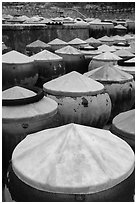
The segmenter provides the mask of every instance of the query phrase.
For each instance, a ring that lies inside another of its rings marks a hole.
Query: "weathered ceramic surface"
[[[70,73],[44,84],[43,87],[45,93],[49,97],[53,99],[57,102],[59,107],[59,111],[62,117],[64,124],[70,123],[71,122],[98,127],[103,127],[107,122],[110,115],[111,109],[111,102],[108,94],[103,92],[103,87],[101,84],[94,81],[76,72],[72,72]]]
[[[3,55],[2,56],[2,83],[3,89],[9,86],[20,85],[26,85],[33,86],[36,84],[38,77],[38,70],[36,69],[34,69],[34,60],[31,59],[27,56],[16,51],[11,51]]]
[[[121,113],[114,118],[112,122],[112,126],[111,130],[112,132],[120,137],[126,141],[129,145],[135,149],[135,109]]]
[[[90,71],[87,73],[85,73],[85,75],[103,84],[105,88],[105,90],[109,95],[112,103],[112,107],[110,119],[111,120],[118,114],[121,112],[126,111],[131,109],[135,101],[135,83],[133,79],[133,76],[125,72],[124,72],[117,68],[117,66],[113,66],[108,64],[94,70]]]
[[[96,193],[111,188],[120,183],[131,175],[134,169],[134,154],[128,144],[108,131],[84,126],[72,123],[67,125],[35,133],[27,136],[15,149],[12,156],[12,167],[17,176],[24,182],[34,188],[45,191],[71,194],[78,193]]]

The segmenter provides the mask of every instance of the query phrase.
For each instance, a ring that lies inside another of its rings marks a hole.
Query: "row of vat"
[[[3,186],[5,179],[13,200],[25,202],[40,201],[113,201],[133,201],[134,191],[134,165],[135,135],[135,112],[134,107],[135,101],[135,66],[134,53],[128,51],[131,47],[133,39],[131,39],[129,47],[125,43],[113,46],[120,48],[116,51],[110,45],[99,45],[97,49],[85,44],[77,47],[69,45],[52,50],[35,51],[35,46],[30,49],[33,55],[29,57],[16,51],[10,51],[2,56],[3,93],[2,91],[2,116],[3,174]],[[111,132],[103,129],[108,122],[111,124]],[[38,85],[38,79],[43,80],[39,87],[33,88]],[[130,75],[128,70],[133,67],[134,71]],[[122,50],[121,55],[114,53]],[[122,71],[121,67],[125,68],[126,72]],[[107,51],[111,47],[113,51]],[[104,49],[104,51],[99,51],[99,49]],[[95,52],[94,56],[91,54]]]

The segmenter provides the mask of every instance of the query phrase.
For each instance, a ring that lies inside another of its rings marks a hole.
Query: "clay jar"
[[[73,48],[79,49],[81,45],[82,46],[84,46],[82,47],[87,46],[88,46],[88,43],[87,42],[82,40],[78,38],[76,38],[68,42],[69,45],[75,47]]]
[[[32,56],[31,59],[35,60],[34,61],[35,66],[39,71],[39,80],[40,80],[42,84],[50,80],[60,76],[64,74],[65,74],[65,67],[64,63],[63,58],[53,53],[46,50],[44,50]]]
[[[133,76],[125,72],[124,72],[112,65],[105,65],[101,67],[91,71],[90,71],[84,74],[92,79],[96,80],[104,85],[105,89],[105,91],[109,94],[112,104],[112,108],[111,112],[110,121],[118,114],[121,112],[126,111],[131,109],[135,101],[135,83],[133,79]]]
[[[11,158],[12,151],[19,142],[26,137],[27,134],[33,133],[39,131],[43,129],[59,126],[61,123],[60,124],[60,119],[58,113],[58,106],[56,102],[49,98],[45,97],[41,89],[36,90],[34,89],[36,92],[27,89],[22,87],[16,86],[2,92],[2,98],[3,102],[1,103],[3,104],[2,109],[2,131],[3,153],[3,161],[4,163],[3,168],[7,168],[8,163]]]
[[[134,169],[134,161],[135,163],[134,153],[130,147],[125,141],[114,135],[110,131],[93,128],[71,123],[63,126],[46,130],[29,135],[16,147],[12,155],[12,164],[8,176],[8,186],[13,200],[20,202],[74,202],[94,202],[92,201],[104,202],[133,201],[135,180]]]
[[[83,74],[87,69],[85,57],[83,53],[79,50],[71,46],[67,46],[63,48],[55,51],[55,53],[59,55],[61,57],[62,57],[65,64],[66,73],[68,73],[72,71],[76,71]]]
[[[29,56],[33,55],[42,51],[42,50],[46,50],[44,49],[51,51],[51,46],[45,43],[40,40],[37,40],[31,43],[26,46],[26,51]]]
[[[85,73],[87,69],[88,71],[88,66],[93,57],[94,55],[95,57],[97,53],[101,54],[102,53],[98,51],[98,49],[91,46],[83,46],[85,47],[81,46],[80,49],[80,50],[84,55],[85,56],[86,68]]]
[[[2,88],[5,89],[10,86],[18,85],[22,85],[31,86],[33,87],[36,83],[38,79],[38,69],[36,68],[34,68],[34,60],[31,59],[27,56],[14,50],[2,55]]]
[[[117,64],[118,60],[121,60],[121,58],[114,54],[110,52],[107,52],[103,53],[94,57],[93,58],[90,63],[88,67],[88,71],[95,69],[99,67],[107,64],[111,64],[113,65]]]
[[[112,122],[111,131],[114,134],[118,136],[122,139],[126,141],[132,148],[135,152],[135,110],[136,109],[132,110],[121,113],[114,118]]]
[[[98,48],[98,46],[102,45],[101,41],[98,40],[92,37],[88,38],[87,40],[85,40],[89,45],[94,47],[97,48]]]
[[[53,40],[48,43],[48,45],[50,45],[52,49],[52,51],[54,51],[58,49],[60,49],[68,45],[68,43],[64,41],[57,38]]]
[[[53,80],[44,84],[43,87],[44,92],[46,96],[51,98],[57,102],[59,107],[59,112],[62,117],[63,123],[65,124],[74,122],[79,124],[98,127],[103,127],[107,122],[110,116],[111,110],[111,102],[108,94],[104,92],[104,86],[98,82],[95,81],[90,79],[89,78],[78,73],[74,71],[70,73]]]
[[[114,41],[111,37],[105,36],[102,37],[97,40],[101,41],[102,44],[105,44],[109,46],[113,45]]]

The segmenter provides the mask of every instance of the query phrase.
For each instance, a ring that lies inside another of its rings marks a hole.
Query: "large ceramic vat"
[[[34,88],[35,92],[22,87],[16,86],[2,92],[2,127],[2,141],[3,145],[2,149],[3,155],[3,174],[5,174],[12,152],[17,144],[23,139],[25,138],[27,134],[39,131],[43,129],[59,126],[60,124],[60,120],[58,112],[58,106],[56,102],[49,98],[45,97],[41,89],[35,89]]]
[[[69,45],[75,47],[73,48],[79,49],[81,45],[82,47],[83,45],[83,47],[88,45],[88,43],[87,42],[82,40],[78,38],[76,38],[68,42]]]
[[[112,107],[110,119],[111,120],[118,114],[121,112],[126,111],[131,109],[135,102],[135,83],[133,79],[133,76],[127,73],[122,71],[115,66],[111,65],[108,64],[94,70],[85,73],[85,75],[103,84],[105,88],[105,90],[109,95],[112,103]]]
[[[128,144],[123,140],[108,131],[84,126],[71,123],[67,125],[43,131],[33,134],[27,136],[15,149],[12,156],[12,166],[9,171],[8,178],[8,186],[13,200],[20,202],[66,202],[94,202],[92,201],[104,202],[133,201],[135,180],[134,182],[134,153]]]
[[[2,55],[2,88],[5,89],[10,86],[19,85],[23,85],[34,86],[36,83],[38,79],[38,71],[35,67],[34,69],[34,60],[31,59],[27,56],[14,50]]]
[[[53,40],[48,43],[48,45],[50,45],[53,51],[54,51],[58,49],[60,49],[68,45],[68,43],[64,41],[57,38]]]
[[[34,61],[35,68],[38,69],[39,73],[39,83],[42,84],[46,82],[62,75],[65,74],[65,67],[64,63],[63,58],[53,53],[46,50],[44,50],[32,56],[31,59],[35,60]]]
[[[48,50],[51,51],[51,46],[47,44],[40,40],[37,40],[31,43],[26,46],[26,51],[29,56],[33,55],[40,52],[44,50]]]
[[[45,95],[46,95],[54,100],[58,103],[59,108],[59,112],[61,116],[64,123],[65,124],[73,122],[76,123],[84,125],[99,127],[103,127],[107,122],[110,116],[111,110],[111,102],[108,94],[104,92],[104,86],[98,82],[95,81],[89,78],[78,73],[79,72],[74,72],[74,71],[70,73],[53,80],[44,84],[43,87]]]
[[[62,57],[65,64],[66,73],[68,73],[72,71],[76,71],[80,73],[82,73],[86,72],[87,68],[84,54],[79,50],[73,47],[68,45],[68,46],[65,47],[61,49],[55,51],[55,53],[59,55],[61,57]]]
[[[95,69],[99,67],[107,64],[111,64],[113,65],[117,64],[118,60],[121,60],[121,58],[114,54],[110,52],[106,52],[104,53],[103,53],[94,57],[93,58],[90,63],[88,67],[88,69],[89,71]]]

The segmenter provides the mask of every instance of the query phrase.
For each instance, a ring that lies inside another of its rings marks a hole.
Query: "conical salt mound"
[[[53,115],[53,114],[57,109],[57,103],[51,99],[47,97],[43,97],[40,101],[26,105],[14,106],[3,106],[2,109],[2,117],[4,121],[6,121],[10,119],[16,120],[21,119],[21,120],[30,118],[34,119],[35,116],[39,116],[37,118],[38,121],[40,118],[40,116],[44,116],[48,115],[48,118],[50,114]],[[2,92],[2,99],[18,99],[31,97],[36,95],[37,94],[32,91],[28,90],[28,89],[17,86],[16,86]]]
[[[105,44],[104,44],[100,46],[99,45],[98,50],[99,50],[103,52],[115,52],[117,50],[115,48],[111,46],[111,47]]]
[[[30,57],[32,59],[38,61],[45,61],[58,60],[62,60],[62,57],[59,56],[53,53],[46,50],[44,50]]]
[[[116,83],[117,82],[121,82],[130,81],[133,77],[133,76],[127,73],[122,71],[114,66],[109,64],[107,64],[105,65],[100,67],[86,73],[84,75],[89,77],[95,80],[102,82],[112,82]]]
[[[132,57],[136,56],[125,49],[121,49],[113,53],[116,55],[120,57]]]
[[[113,39],[107,36],[104,36],[102,37],[97,40],[104,41],[113,41]]]
[[[100,43],[101,45],[101,41],[99,41],[99,40],[92,37],[90,38],[89,38],[86,40],[84,40],[88,43]]]
[[[84,44],[88,43],[78,38],[76,38],[72,40],[67,43],[72,45],[75,44]]]
[[[126,142],[114,135],[109,131],[75,124],[72,123],[67,125],[42,131],[29,135],[21,142],[16,147],[12,156],[12,167],[15,173],[22,181],[30,186],[40,190],[50,192],[71,194],[78,193],[94,193],[109,189],[123,181],[131,175],[134,169],[134,153]]]
[[[69,45],[67,46],[62,48],[55,51],[55,53],[59,54],[63,54],[74,55],[82,55],[81,51]]]
[[[113,28],[120,29],[125,29],[126,31],[127,28],[120,24],[116,26]]]
[[[9,52],[6,52],[8,53],[2,55],[2,63],[15,64],[21,64],[33,62],[33,60],[27,56],[21,53],[14,50],[13,50]]]
[[[104,86],[100,83],[93,80],[77,72],[74,71],[72,72],[57,78],[44,84],[43,87],[43,88],[45,92],[57,95],[74,96],[90,95],[100,93],[104,90]]]
[[[113,53],[109,52],[104,52],[106,53],[103,53],[94,57],[93,58],[93,59],[102,60],[115,60],[116,61],[122,59]]]
[[[67,45],[69,44],[64,41],[57,38],[53,40],[48,43],[50,45],[54,45],[58,44],[63,45]]]
[[[39,40],[37,40],[31,43],[26,46],[27,48],[31,47],[35,47],[33,48],[38,47],[43,47],[44,48],[49,47],[49,45]]]
[[[34,92],[22,87],[16,86],[13,87],[2,92],[2,99],[17,99],[30,97],[36,95]]]

